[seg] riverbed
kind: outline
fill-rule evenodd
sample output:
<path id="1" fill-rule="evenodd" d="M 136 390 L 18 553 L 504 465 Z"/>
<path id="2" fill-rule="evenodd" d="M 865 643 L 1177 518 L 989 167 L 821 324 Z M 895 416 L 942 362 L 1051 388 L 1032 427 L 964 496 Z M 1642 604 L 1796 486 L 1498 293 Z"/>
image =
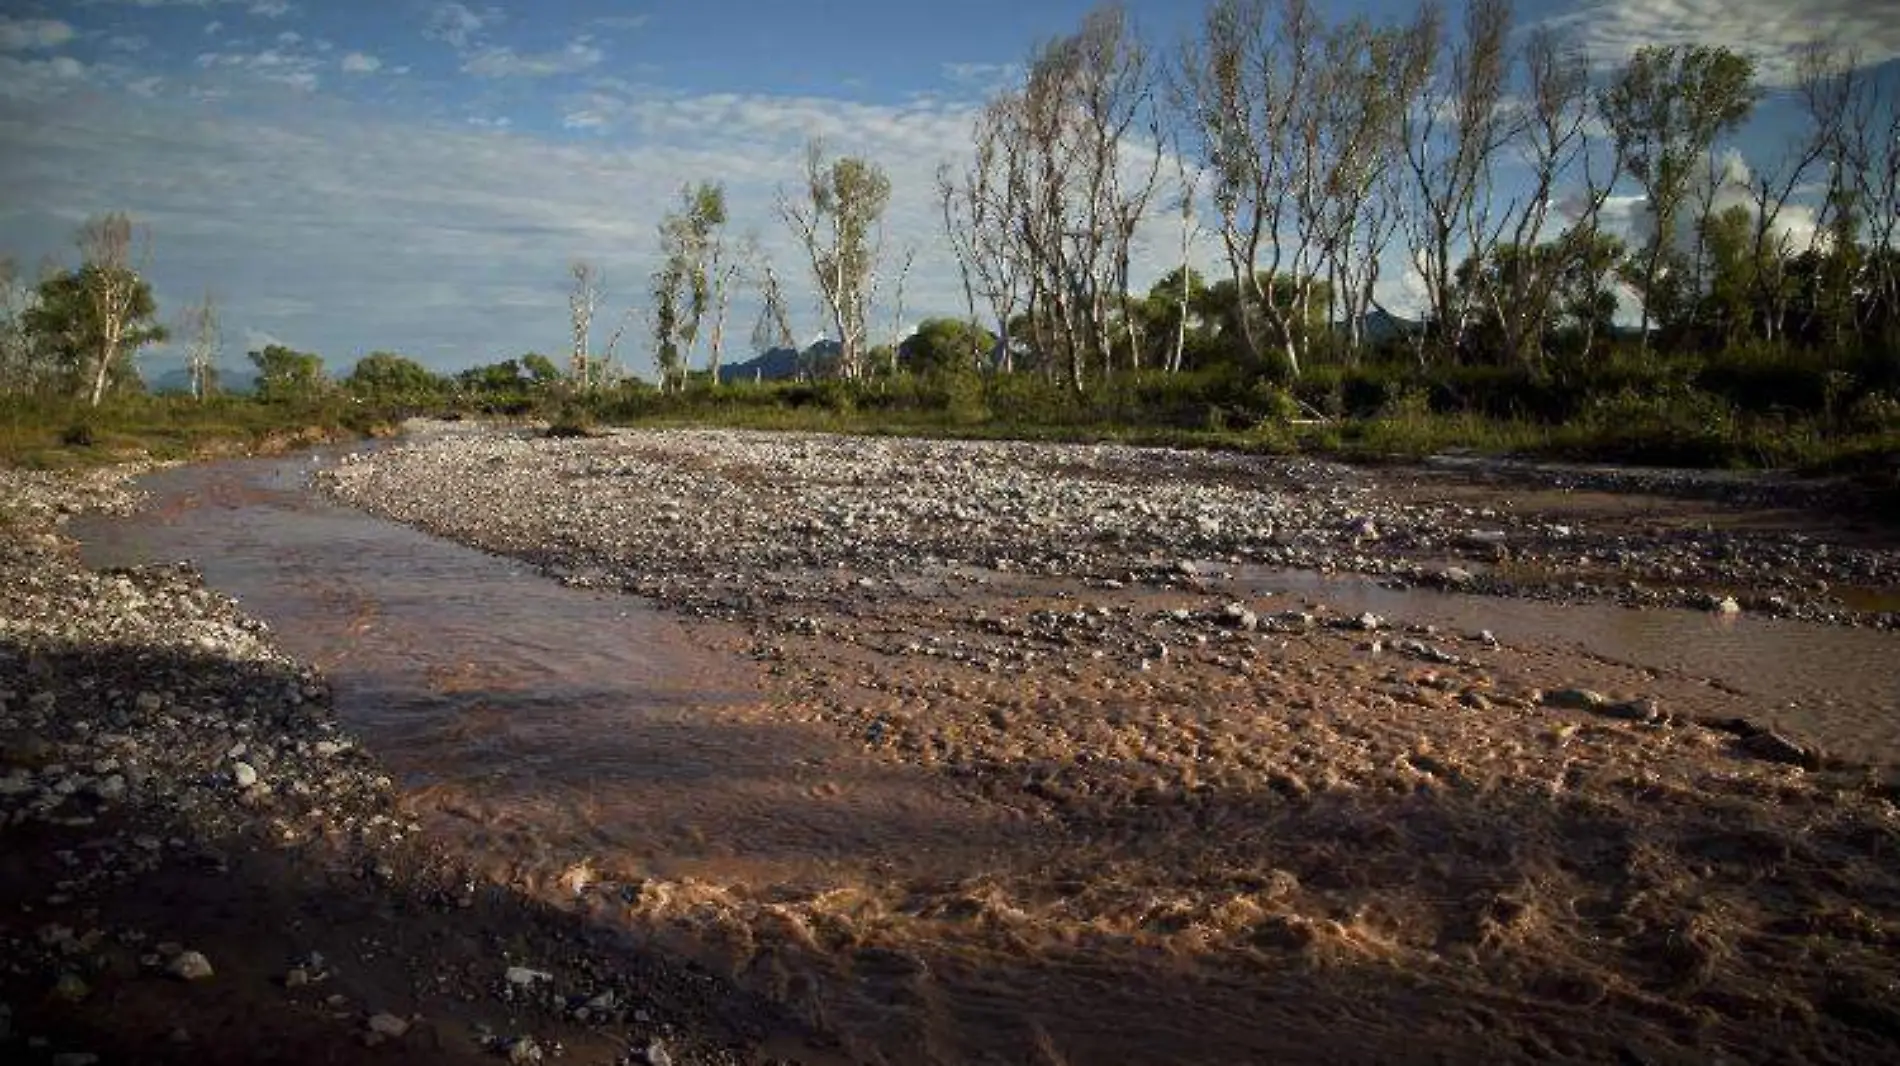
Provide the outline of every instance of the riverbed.
<path id="1" fill-rule="evenodd" d="M 1195 1062 L 1636 1056 L 1643 1061 L 1889 1053 L 1900 882 L 1890 863 L 1900 827 L 1882 781 L 1895 760 L 1900 638 L 1888 631 L 1734 611 L 1524 599 L 1481 585 L 1500 538 L 1533 563 L 1561 525 L 1566 552 L 1591 541 L 1591 515 L 1547 516 L 1525 501 L 1420 503 L 1351 467 L 1149 450 L 897 442 L 671 431 L 562 442 L 488 430 L 445 435 L 365 456 L 222 462 L 154 474 L 145 515 L 80 530 L 97 564 L 189 559 L 333 685 L 338 716 L 397 774 L 405 809 L 487 875 L 709 964 L 833 1032 L 858 1061 Z M 1884 549 L 1859 543 L 1818 554 L 1817 574 L 1886 574 Z M 1668 542 L 1650 560 L 1702 558 L 1701 544 Z M 1746 564 L 1764 543 L 1738 535 L 1723 554 Z M 1732 594 L 1751 603 L 1787 593 L 1745 584 Z"/>

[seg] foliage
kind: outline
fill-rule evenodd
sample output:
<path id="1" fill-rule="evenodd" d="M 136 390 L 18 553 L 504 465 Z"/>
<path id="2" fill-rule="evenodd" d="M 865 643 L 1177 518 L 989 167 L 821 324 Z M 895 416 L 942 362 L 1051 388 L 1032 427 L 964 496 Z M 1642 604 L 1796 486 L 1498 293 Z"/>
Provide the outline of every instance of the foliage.
<path id="1" fill-rule="evenodd" d="M 258 371 L 255 390 L 258 399 L 266 403 L 308 403 L 321 398 L 329 386 L 321 357 L 312 353 L 300 352 L 281 345 L 269 345 L 261 350 L 249 352 L 248 357 Z"/>
<path id="2" fill-rule="evenodd" d="M 102 275 L 108 268 L 90 265 L 50 275 L 39 284 L 35 303 L 21 315 L 29 377 L 50 381 L 59 392 L 78 395 L 90 387 L 89 376 L 104 342 L 105 330 L 93 292 L 106 280 Z M 119 283 L 130 286 L 126 322 L 119 341 L 116 365 L 109 370 L 106 392 L 114 396 L 143 390 L 143 384 L 137 372 L 136 359 L 139 349 L 167 338 L 166 329 L 157 322 L 157 307 L 148 281 L 120 268 Z"/>
<path id="3" fill-rule="evenodd" d="M 438 402 L 446 384 L 436 375 L 416 361 L 394 353 L 379 351 L 369 354 L 357 362 L 342 384 L 348 394 L 361 401 L 406 408 L 417 408 Z"/>

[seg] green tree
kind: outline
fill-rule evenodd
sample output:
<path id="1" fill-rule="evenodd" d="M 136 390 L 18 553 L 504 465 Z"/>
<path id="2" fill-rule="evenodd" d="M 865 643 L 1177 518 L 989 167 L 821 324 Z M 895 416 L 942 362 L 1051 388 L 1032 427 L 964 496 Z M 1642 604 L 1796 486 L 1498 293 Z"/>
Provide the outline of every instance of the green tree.
<path id="1" fill-rule="evenodd" d="M 953 318 L 934 318 L 921 321 L 916 331 L 899 345 L 897 353 L 900 365 L 913 373 L 931 376 L 959 376 L 977 373 L 980 369 L 972 360 L 972 352 L 984 352 L 986 357 L 995 350 L 996 340 L 994 334 L 975 323 Z"/>
<path id="2" fill-rule="evenodd" d="M 538 387 L 546 387 L 558 381 L 561 376 L 559 369 L 550 358 L 539 353 L 530 352 L 520 357 L 520 366 L 527 374 L 531 383 Z"/>
<path id="3" fill-rule="evenodd" d="M 39 284 L 35 303 L 21 314 L 29 361 L 38 368 L 38 376 L 58 382 L 61 389 L 81 398 L 139 392 L 143 387 L 135 363 L 139 349 L 167 338 L 167 330 L 157 322 L 157 308 L 149 283 L 126 270 L 115 280 L 98 276 L 109 268 L 89 264 L 74 270 L 52 274 Z M 118 315 L 115 340 L 107 344 L 108 325 L 97 294 L 106 290 L 117 292 L 123 287 L 125 298 L 109 309 Z M 97 360 L 109 349 L 112 362 L 101 370 Z"/>
<path id="4" fill-rule="evenodd" d="M 257 369 L 256 396 L 266 403 L 287 403 L 306 402 L 319 398 L 328 388 L 322 357 L 315 354 L 297 351 L 281 345 L 269 345 L 263 349 L 248 353 L 248 357 Z"/>
<path id="5" fill-rule="evenodd" d="M 848 156 L 825 163 L 821 146 L 815 141 L 808 146 L 805 196 L 796 199 L 781 192 L 779 213 L 803 247 L 840 346 L 840 363 L 843 376 L 854 379 L 864 371 L 864 350 L 869 324 L 869 309 L 882 247 L 881 223 L 892 192 L 888 176 L 873 162 Z"/>
<path id="6" fill-rule="evenodd" d="M 426 404 L 439 399 L 443 383 L 436 375 L 416 361 L 392 352 L 378 351 L 371 353 L 358 361 L 343 382 L 344 387 L 355 398 L 378 403 L 407 405 Z"/>
<path id="7" fill-rule="evenodd" d="M 1752 59 L 1723 48 L 1700 46 L 1640 47 L 1599 98 L 1600 114 L 1610 129 L 1620 167 L 1643 189 L 1655 227 L 1631 272 L 1642 301 L 1641 344 L 1647 347 L 1649 328 L 1660 308 L 1673 302 L 1662 289 L 1668 279 L 1673 237 L 1692 182 L 1718 137 L 1740 125 L 1750 115 L 1757 97 Z"/>

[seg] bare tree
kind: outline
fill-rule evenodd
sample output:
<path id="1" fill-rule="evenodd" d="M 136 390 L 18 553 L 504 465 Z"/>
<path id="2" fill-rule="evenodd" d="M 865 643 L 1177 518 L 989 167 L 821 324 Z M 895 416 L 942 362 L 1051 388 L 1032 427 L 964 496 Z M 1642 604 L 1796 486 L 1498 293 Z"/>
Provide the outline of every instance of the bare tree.
<path id="1" fill-rule="evenodd" d="M 1533 364 L 1542 357 L 1542 340 L 1549 327 L 1557 292 L 1568 271 L 1567 257 L 1582 250 L 1563 240 L 1547 246 L 1543 239 L 1556 198 L 1558 184 L 1588 154 L 1590 105 L 1588 66 L 1582 54 L 1570 48 L 1548 27 L 1536 27 L 1529 32 L 1524 46 L 1525 98 L 1516 141 L 1529 174 L 1528 190 L 1498 211 L 1506 238 L 1493 245 L 1490 260 L 1470 258 L 1474 296 L 1485 302 L 1499 329 L 1507 361 Z M 1581 205 L 1594 218 L 1610 188 L 1606 182 L 1599 188 L 1591 188 Z"/>
<path id="2" fill-rule="evenodd" d="M 570 264 L 569 271 L 571 282 L 569 301 L 572 348 L 570 375 L 577 388 L 584 392 L 593 385 L 593 368 L 591 362 L 591 337 L 592 323 L 601 299 L 601 282 L 598 270 L 589 261 L 577 259 Z"/>
<path id="3" fill-rule="evenodd" d="M 1401 31 L 1374 28 L 1357 19 L 1329 33 L 1322 72 L 1317 127 L 1323 138 L 1320 180 L 1312 186 L 1308 209 L 1318 230 L 1328 278 L 1329 317 L 1342 323 L 1347 355 L 1356 354 L 1362 344 L 1364 319 L 1372 303 L 1381 258 L 1397 227 L 1397 185 L 1390 179 L 1399 150 L 1399 115 L 1409 103 L 1396 72 L 1404 53 L 1405 37 Z"/>
<path id="4" fill-rule="evenodd" d="M 142 282 L 132 262 L 135 242 L 143 244 L 141 260 L 150 261 L 150 231 L 137 232 L 130 218 L 120 211 L 89 219 L 76 236 L 82 259 L 81 275 L 98 331 L 95 359 L 90 375 L 89 395 L 91 406 L 98 406 L 123 354 Z"/>
<path id="5" fill-rule="evenodd" d="M 1035 345 L 1047 364 L 1061 363 L 1072 387 L 1081 389 L 1095 363 L 1107 371 L 1114 346 L 1115 312 L 1132 325 L 1127 282 L 1135 232 L 1157 185 L 1161 156 L 1159 126 L 1147 53 L 1122 9 L 1108 6 L 1089 13 L 1078 32 L 1041 46 L 1032 57 L 1025 86 L 992 102 L 978 140 L 993 137 L 1000 152 L 1012 238 L 1027 274 L 1026 302 Z"/>
<path id="6" fill-rule="evenodd" d="M 1521 116 L 1503 105 L 1509 65 L 1508 40 L 1512 18 L 1510 0 L 1475 0 L 1466 7 L 1463 34 L 1447 48 L 1441 40 L 1443 16 L 1437 0 L 1427 0 L 1411 30 L 1403 77 L 1418 88 L 1415 104 L 1403 110 L 1401 135 L 1410 188 L 1404 221 L 1413 266 L 1424 281 L 1428 314 L 1436 337 L 1445 351 L 1457 352 L 1469 325 L 1471 291 L 1456 282 L 1460 257 L 1483 263 L 1499 241 L 1502 225 L 1493 215 L 1492 186 L 1496 154 L 1517 135 Z"/>
<path id="7" fill-rule="evenodd" d="M 733 294 L 743 272 L 742 256 L 727 248 L 723 239 L 715 233 L 710 248 L 708 270 L 711 298 L 712 321 L 708 337 L 708 355 L 707 366 L 710 382 L 716 387 L 719 383 L 725 336 L 725 327 Z"/>
<path id="8" fill-rule="evenodd" d="M 872 162 L 848 156 L 826 163 L 821 145 L 815 140 L 808 147 L 804 196 L 795 198 L 780 191 L 778 212 L 804 248 L 824 305 L 838 336 L 841 373 L 851 379 L 863 374 L 863 350 L 868 331 L 869 308 L 882 251 L 882 217 L 890 196 L 890 183 L 882 169 Z"/>
<path id="9" fill-rule="evenodd" d="M 180 333 L 185 337 L 187 366 L 192 397 L 202 403 L 216 391 L 216 364 L 222 350 L 223 342 L 219 310 L 211 292 L 207 289 L 201 299 L 185 309 L 181 316 Z"/>
<path id="10" fill-rule="evenodd" d="M 1326 246 L 1316 194 L 1322 179 L 1320 53 L 1325 41 L 1322 21 L 1309 0 L 1221 0 L 1208 12 L 1199 41 L 1191 46 L 1183 65 L 1184 92 L 1201 154 L 1213 177 L 1213 200 L 1220 223 L 1220 239 L 1239 303 L 1236 316 L 1244 345 L 1257 360 L 1267 349 L 1266 331 L 1288 372 L 1298 376 L 1313 310 L 1314 280 Z"/>
<path id="11" fill-rule="evenodd" d="M 752 330 L 751 339 L 754 350 L 761 353 L 776 347 L 797 350 L 796 336 L 792 327 L 787 302 L 775 268 L 770 258 L 755 239 L 749 239 L 744 250 L 750 272 L 759 286 L 760 308 Z M 801 376 L 806 371 L 801 367 Z"/>
<path id="12" fill-rule="evenodd" d="M 946 168 L 939 173 L 939 188 L 946 231 L 958 258 L 972 320 L 976 319 L 975 298 L 981 296 L 995 325 L 1000 351 L 999 372 L 1013 372 L 1010 327 L 1018 309 L 1029 301 L 1029 268 L 1018 222 L 1023 216 L 1011 196 L 1026 185 L 1022 173 L 1025 158 L 1016 114 L 1017 97 L 1007 95 L 986 107 L 976 120 L 973 132 L 974 160 L 958 179 Z M 972 351 L 973 362 L 979 367 L 985 366 L 990 352 Z M 971 330 L 972 344 L 981 341 L 980 333 Z"/>

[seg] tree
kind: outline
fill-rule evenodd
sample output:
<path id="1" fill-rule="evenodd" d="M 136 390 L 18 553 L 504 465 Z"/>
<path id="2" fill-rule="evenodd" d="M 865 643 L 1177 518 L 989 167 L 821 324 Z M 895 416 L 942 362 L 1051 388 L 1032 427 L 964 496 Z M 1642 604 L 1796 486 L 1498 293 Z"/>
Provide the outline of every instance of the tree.
<path id="1" fill-rule="evenodd" d="M 547 387 L 560 379 L 559 369 L 549 357 L 535 352 L 530 352 L 523 355 L 518 364 L 527 374 L 530 382 L 537 387 Z"/>
<path id="2" fill-rule="evenodd" d="M 256 394 L 259 400 L 268 403 L 298 403 L 311 401 L 321 396 L 328 386 L 322 359 L 318 355 L 294 350 L 282 345 L 274 344 L 247 354 L 257 371 Z"/>
<path id="3" fill-rule="evenodd" d="M 82 256 L 81 283 L 92 313 L 96 348 L 90 368 L 90 405 L 98 407 L 113 374 L 136 376 L 135 355 L 141 344 L 138 340 L 140 293 L 149 301 L 151 291 L 132 264 L 135 243 L 140 236 L 129 217 L 120 211 L 89 219 L 80 229 L 76 239 Z M 149 260 L 150 231 L 143 231 L 143 259 Z"/>
<path id="4" fill-rule="evenodd" d="M 984 187 L 987 216 L 1008 225 L 1014 248 L 989 240 L 972 249 L 971 263 L 1019 267 L 1026 280 L 1025 305 L 1032 347 L 1045 367 L 1063 366 L 1070 385 L 1080 391 L 1096 367 L 1109 371 L 1118 320 L 1124 329 L 1135 329 L 1136 317 L 1128 313 L 1128 271 L 1135 232 L 1157 184 L 1161 155 L 1148 55 L 1123 10 L 1110 6 L 1089 12 L 1077 32 L 1046 44 L 1032 53 L 1025 87 L 993 100 L 978 131 L 979 164 L 965 189 Z M 993 292 L 1013 296 L 1013 286 L 995 285 L 1012 271 L 994 271 Z M 963 198 L 973 217 L 976 203 L 967 192 Z M 1009 251 L 1017 261 L 996 258 L 999 251 Z M 1132 336 L 1125 350 L 1140 351 Z"/>
<path id="5" fill-rule="evenodd" d="M 588 261 L 577 259 L 570 264 L 569 271 L 571 286 L 569 295 L 571 347 L 570 375 L 577 388 L 585 392 L 593 386 L 595 374 L 591 356 L 592 323 L 601 299 L 601 283 L 598 270 Z"/>
<path id="6" fill-rule="evenodd" d="M 897 347 L 897 356 L 901 366 L 913 373 L 929 376 L 960 376 L 976 373 L 977 367 L 969 358 L 972 351 L 992 352 L 996 345 L 996 336 L 973 321 L 934 317 L 920 322 L 916 331 Z"/>
<path id="7" fill-rule="evenodd" d="M 651 317 L 662 389 L 683 387 L 689 355 L 709 308 L 716 311 L 709 366 L 716 379 L 730 280 L 724 244 L 718 232 L 727 219 L 723 187 L 710 182 L 681 189 L 681 208 L 664 216 L 659 226 L 662 266 L 652 277 L 653 310 Z"/>
<path id="8" fill-rule="evenodd" d="M 1493 188 L 1495 155 L 1517 135 L 1522 114 L 1503 106 L 1509 67 L 1507 44 L 1512 18 L 1509 0 L 1473 0 L 1465 9 L 1464 35 L 1448 48 L 1441 42 L 1443 16 L 1436 0 L 1428 0 L 1409 34 L 1401 77 L 1415 102 L 1401 111 L 1401 140 L 1410 189 L 1403 217 L 1413 265 L 1423 279 L 1430 327 L 1446 353 L 1460 350 L 1474 292 L 1456 282 L 1459 256 L 1483 261 L 1500 239 L 1501 225 L 1494 215 Z"/>
<path id="9" fill-rule="evenodd" d="M 1752 111 L 1756 97 L 1753 60 L 1724 48 L 1697 46 L 1640 47 L 1599 98 L 1599 110 L 1612 135 L 1620 167 L 1638 183 L 1647 198 L 1654 229 L 1640 253 L 1635 279 L 1642 306 L 1640 345 L 1647 348 L 1649 329 L 1659 305 L 1669 302 L 1661 287 L 1672 256 L 1675 228 L 1693 179 L 1720 135 L 1738 126 Z"/>
<path id="10" fill-rule="evenodd" d="M 779 213 L 803 247 L 840 346 L 840 373 L 851 379 L 864 373 L 863 350 L 868 333 L 869 308 L 875 290 L 882 247 L 882 218 L 892 192 L 889 179 L 877 164 L 851 156 L 825 162 L 821 145 L 815 140 L 808 145 L 804 196 L 795 199 L 780 190 Z"/>
<path id="11" fill-rule="evenodd" d="M 217 374 L 216 363 L 221 353 L 223 342 L 218 308 L 208 289 L 199 301 L 187 307 L 181 316 L 180 331 L 185 338 L 187 367 L 193 399 L 203 402 L 215 393 L 217 388 Z"/>
<path id="12" fill-rule="evenodd" d="M 27 393 L 38 388 L 46 376 L 45 369 L 35 357 L 33 339 L 27 327 L 30 312 L 37 306 L 38 291 L 21 277 L 12 258 L 0 258 L 0 392 Z"/>
<path id="13" fill-rule="evenodd" d="M 74 270 L 51 272 L 38 286 L 36 300 L 21 315 L 31 359 L 40 374 L 58 382 L 65 391 L 95 404 L 109 392 L 133 392 L 143 387 L 134 362 L 138 349 L 166 338 L 168 332 L 156 322 L 157 307 L 148 282 L 128 273 L 111 282 L 95 276 L 107 268 L 90 264 Z M 116 340 L 108 344 L 98 293 L 126 285 L 124 298 L 115 297 L 112 307 L 117 323 Z M 108 348 L 114 362 L 102 368 L 97 361 Z"/>
<path id="14" fill-rule="evenodd" d="M 435 374 L 416 361 L 392 352 L 379 351 L 368 354 L 358 361 L 342 384 L 353 397 L 382 404 L 413 405 L 431 403 L 439 398 L 443 383 Z"/>
<path id="15" fill-rule="evenodd" d="M 1372 66 L 1393 63 L 1396 39 L 1353 23 L 1330 30 L 1310 0 L 1221 0 L 1207 14 L 1200 37 L 1184 60 L 1182 96 L 1198 151 L 1212 179 L 1212 195 L 1232 291 L 1239 300 L 1233 322 L 1250 357 L 1261 363 L 1270 346 L 1288 374 L 1300 374 L 1316 313 L 1323 321 L 1332 290 L 1325 275 L 1343 276 L 1334 265 L 1347 254 L 1354 232 L 1382 247 L 1381 226 L 1361 214 L 1391 154 L 1398 101 L 1410 94 L 1387 86 L 1393 72 Z M 1350 278 L 1353 299 L 1370 292 L 1371 280 Z"/>

